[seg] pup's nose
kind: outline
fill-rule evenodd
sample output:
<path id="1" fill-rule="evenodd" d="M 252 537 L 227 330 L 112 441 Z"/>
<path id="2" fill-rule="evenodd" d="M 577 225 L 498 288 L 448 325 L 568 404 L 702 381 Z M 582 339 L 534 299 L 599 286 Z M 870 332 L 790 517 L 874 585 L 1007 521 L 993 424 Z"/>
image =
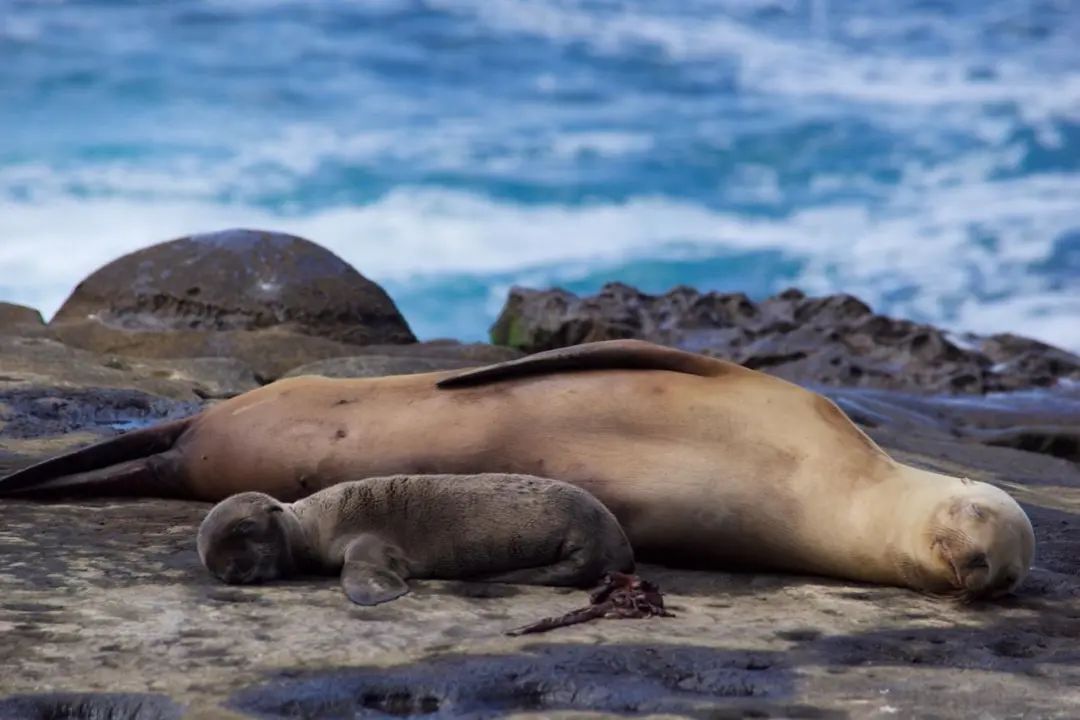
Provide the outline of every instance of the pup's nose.
<path id="1" fill-rule="evenodd" d="M 246 558 L 242 558 L 231 561 L 224 575 L 225 582 L 233 584 L 240 583 L 250 574 L 255 565 L 254 561 Z"/>

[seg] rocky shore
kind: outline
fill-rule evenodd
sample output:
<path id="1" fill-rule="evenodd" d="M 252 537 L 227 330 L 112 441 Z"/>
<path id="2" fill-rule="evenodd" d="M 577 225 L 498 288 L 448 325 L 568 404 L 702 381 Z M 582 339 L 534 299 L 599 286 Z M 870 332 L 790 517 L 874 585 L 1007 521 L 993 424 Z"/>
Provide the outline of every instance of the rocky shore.
<path id="1" fill-rule="evenodd" d="M 703 293 L 684 287 L 656 297 L 616 283 L 587 298 L 556 290 L 513 289 L 487 343 L 418 342 L 391 299 L 380 287 L 314 242 L 275 233 L 235 230 L 165 242 L 118 259 L 83 280 L 48 324 L 34 309 L 0 303 L 0 475 L 47 456 L 133 427 L 190 414 L 211 403 L 283 377 L 301 374 L 360 377 L 468 367 L 589 340 L 635 337 L 716 355 L 828 393 L 881 444 L 905 462 L 997 483 L 1019 499 L 1033 520 L 1039 544 L 1035 571 L 1015 597 L 989 605 L 955 606 L 901 591 L 804 578 L 644 569 L 665 588 L 676 619 L 584 625 L 537 638 L 504 639 L 503 630 L 580 605 L 581 595 L 548 589 L 429 582 L 394 605 L 365 610 L 343 603 L 333 581 L 307 581 L 239 590 L 216 584 L 200 566 L 194 551 L 195 529 L 206 506 L 161 500 L 36 503 L 0 501 L 0 718 L 351 717 L 456 714 L 487 716 L 627 713 L 709 717 L 1074 717 L 1080 693 L 1080 357 L 1016 335 L 958 336 L 933 327 L 881 316 L 852 296 L 807 297 L 795 289 L 758 302 L 739 294 Z"/>

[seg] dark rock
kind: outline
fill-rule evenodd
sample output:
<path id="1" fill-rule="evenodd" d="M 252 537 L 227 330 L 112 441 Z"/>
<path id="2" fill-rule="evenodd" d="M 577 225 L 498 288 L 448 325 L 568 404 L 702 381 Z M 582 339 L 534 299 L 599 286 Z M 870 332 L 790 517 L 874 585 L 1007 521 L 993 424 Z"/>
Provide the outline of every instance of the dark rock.
<path id="1" fill-rule="evenodd" d="M 197 412 L 207 399 L 231 396 L 259 386 L 251 370 L 237 360 L 222 358 L 151 360 L 102 355 L 68 346 L 49 338 L 0 335 L 0 458 L 0 477 L 28 463 L 31 458 L 61 453 L 120 432 Z"/>
<path id="2" fill-rule="evenodd" d="M 1050 425 L 1035 425 L 1001 429 L 983 432 L 977 436 L 980 441 L 990 445 L 1014 448 L 1026 451 L 1053 455 L 1080 463 L 1080 425 L 1074 423 L 1067 425 L 1056 426 Z"/>
<path id="3" fill-rule="evenodd" d="M 195 331 L 199 332 L 248 331 L 279 327 L 293 332 L 351 344 L 414 342 L 414 337 L 387 293 L 332 253 L 305 239 L 284 234 L 246 230 L 230 230 L 186 237 L 145 248 L 108 263 L 81 282 L 54 317 L 51 325 L 94 323 L 121 331 Z M 82 345 L 88 349 L 103 350 L 97 346 Z"/>
<path id="4" fill-rule="evenodd" d="M 1080 363 L 1080 358 L 1068 352 L 1038 341 L 1011 334 L 999 334 L 986 337 L 965 334 L 964 339 L 973 345 L 994 364 L 993 369 L 1002 382 L 1005 389 L 1014 389 L 1029 386 L 1051 386 L 1061 377 L 1076 377 Z M 1022 382 L 1009 382 L 1018 380 Z"/>
<path id="5" fill-rule="evenodd" d="M 65 436 L 75 432 L 106 436 L 167 420 L 189 416 L 201 410 L 201 404 L 194 402 L 182 402 L 130 389 L 118 388 L 66 388 L 31 387 L 22 389 L 0 389 L 0 437 L 9 447 L 18 448 L 17 440 L 30 440 L 46 437 Z"/>
<path id="6" fill-rule="evenodd" d="M 1080 378 L 1080 357 L 1042 343 L 1010 335 L 953 337 L 931 326 L 874 314 L 866 304 L 846 294 L 811 299 L 793 289 L 755 304 L 743 294 L 700 293 L 684 286 L 657 297 L 614 282 L 592 297 L 579 297 L 562 290 L 540 291 L 514 288 L 492 331 L 492 342 L 532 352 L 592 341 L 621 338 L 638 338 L 720 357 L 797 382 L 837 386 L 871 387 L 935 393 L 982 393 L 1048 386 L 1063 378 Z"/>
<path id="7" fill-rule="evenodd" d="M 1037 389 L 984 396 L 959 395 L 949 396 L 920 395 L 865 388 L 815 388 L 832 398 L 857 423 L 868 429 L 879 429 L 917 438 L 941 437 L 970 439 L 981 443 L 1052 455 L 1080 463 L 1080 386 L 1068 385 L 1046 389 Z"/>
<path id="8" fill-rule="evenodd" d="M 18 695 L 0 701 L 0 717 L 22 720 L 52 719 L 87 720 L 180 720 L 182 713 L 181 708 L 167 697 L 147 694 L 99 693 L 45 693 Z"/>
<path id="9" fill-rule="evenodd" d="M 364 348 L 364 354 L 326 359 L 303 365 L 286 372 L 285 377 L 305 375 L 320 375 L 328 377 L 374 377 L 420 373 L 465 368 L 505 361 L 518 357 L 522 354 L 509 348 L 481 344 L 467 345 L 440 342 L 395 346 L 370 346 Z"/>
<path id="10" fill-rule="evenodd" d="M 307 673 L 299 677 L 288 677 L 238 694 L 231 704 L 237 709 L 263 717 L 316 717 L 384 718 L 388 716 L 438 715 L 447 717 L 496 718 L 516 713 L 605 712 L 618 715 L 656 713 L 684 716 L 729 708 L 734 700 L 790 696 L 793 677 L 787 668 L 768 673 L 748 669 L 740 651 L 664 643 L 607 647 L 551 644 L 533 648 L 529 651 L 491 655 L 449 655 L 396 666 Z M 772 703 L 760 700 L 752 705 L 755 710 L 792 717 Z M 843 718 L 847 714 L 834 710 L 814 717 Z M 779 664 L 779 653 L 772 653 L 771 663 Z"/>

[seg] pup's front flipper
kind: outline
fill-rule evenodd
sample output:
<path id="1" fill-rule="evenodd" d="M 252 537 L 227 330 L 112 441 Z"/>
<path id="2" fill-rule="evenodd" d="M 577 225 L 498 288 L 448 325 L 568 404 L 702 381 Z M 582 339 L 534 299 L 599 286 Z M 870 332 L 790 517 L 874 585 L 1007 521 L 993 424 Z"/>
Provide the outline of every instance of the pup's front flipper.
<path id="1" fill-rule="evenodd" d="M 344 592 L 351 601 L 359 605 L 369 606 L 387 602 L 402 596 L 409 592 L 409 588 L 403 579 L 388 568 L 361 561 L 345 562 L 342 570 L 341 581 Z"/>
<path id="2" fill-rule="evenodd" d="M 398 547 L 370 534 L 364 534 L 352 540 L 346 548 L 341 576 L 342 588 L 349 599 L 356 604 L 368 606 L 384 603 L 402 596 L 409 592 L 409 588 L 401 574 L 408 570 L 404 553 Z"/>

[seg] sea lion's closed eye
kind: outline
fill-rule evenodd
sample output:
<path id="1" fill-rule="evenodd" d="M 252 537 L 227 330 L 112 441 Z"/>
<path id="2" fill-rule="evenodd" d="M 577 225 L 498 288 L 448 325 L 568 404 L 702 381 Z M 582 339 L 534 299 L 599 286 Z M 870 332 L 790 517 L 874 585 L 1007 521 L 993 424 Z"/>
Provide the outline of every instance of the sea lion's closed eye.
<path id="1" fill-rule="evenodd" d="M 239 536 L 251 535 L 256 529 L 256 525 L 255 521 L 249 518 L 238 521 L 231 529 L 231 534 Z"/>

